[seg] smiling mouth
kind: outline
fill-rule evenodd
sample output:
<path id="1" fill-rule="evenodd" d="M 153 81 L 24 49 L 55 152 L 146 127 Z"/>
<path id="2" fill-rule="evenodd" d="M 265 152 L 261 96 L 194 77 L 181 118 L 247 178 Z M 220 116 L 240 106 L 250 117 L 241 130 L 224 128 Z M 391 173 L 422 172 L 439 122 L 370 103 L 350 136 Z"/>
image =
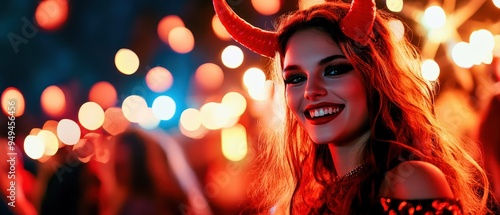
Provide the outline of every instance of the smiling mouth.
<path id="1" fill-rule="evenodd" d="M 337 106 L 330 106 L 318 108 L 316 108 L 308 110 L 305 111 L 305 115 L 307 119 L 313 120 L 325 117 L 328 117 L 336 115 L 342 111 L 344 109 L 345 105 L 339 105 Z"/>

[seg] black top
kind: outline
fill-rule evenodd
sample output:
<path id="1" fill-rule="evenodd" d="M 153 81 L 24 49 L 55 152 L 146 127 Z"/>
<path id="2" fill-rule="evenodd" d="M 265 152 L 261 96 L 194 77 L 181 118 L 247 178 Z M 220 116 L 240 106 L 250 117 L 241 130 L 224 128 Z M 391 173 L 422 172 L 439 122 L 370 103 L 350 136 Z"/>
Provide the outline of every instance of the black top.
<path id="1" fill-rule="evenodd" d="M 425 215 L 430 214 L 455 215 L 459 215 L 463 214 L 462 207 L 458 199 L 440 198 L 433 199 L 411 200 L 405 200 L 389 198 L 381 197 L 380 201 L 385 214 L 390 215 Z"/>

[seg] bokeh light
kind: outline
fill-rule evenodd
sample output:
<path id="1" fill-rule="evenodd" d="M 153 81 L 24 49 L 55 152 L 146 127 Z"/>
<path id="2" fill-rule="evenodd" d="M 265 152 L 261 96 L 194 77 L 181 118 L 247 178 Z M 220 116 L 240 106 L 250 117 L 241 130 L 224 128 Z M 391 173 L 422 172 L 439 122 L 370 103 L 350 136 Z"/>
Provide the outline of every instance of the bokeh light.
<path id="1" fill-rule="evenodd" d="M 51 132 L 57 136 L 57 129 L 58 121 L 52 120 L 47 120 L 42 127 L 43 130 L 46 130 Z M 57 138 L 58 143 L 58 147 L 60 148 L 64 146 L 66 146 L 58 139 Z"/>
<path id="2" fill-rule="evenodd" d="M 500 8 L 500 0 L 492 0 L 494 5 L 498 8 Z"/>
<path id="3" fill-rule="evenodd" d="M 3 112 L 8 116 L 13 116 L 17 117 L 22 116 L 25 110 L 25 101 L 24 97 L 20 91 L 17 88 L 13 87 L 7 87 L 3 92 L 1 96 L 1 103 Z"/>
<path id="4" fill-rule="evenodd" d="M 499 57 L 500 57 L 500 35 L 495 35 L 494 38 L 495 41 L 495 45 L 493 51 L 492 51 L 494 56 Z"/>
<path id="5" fill-rule="evenodd" d="M 141 111 L 140 116 L 141 116 L 138 121 L 139 127 L 140 125 L 143 129 L 150 130 L 157 128 L 159 126 L 160 120 L 154 114 L 152 109 L 150 108 L 146 108 Z"/>
<path id="6" fill-rule="evenodd" d="M 243 76 L 243 83 L 246 88 L 259 88 L 263 87 L 266 80 L 266 78 L 265 74 L 261 69 L 257 68 L 251 68 L 247 70 L 246 71 Z"/>
<path id="7" fill-rule="evenodd" d="M 201 113 L 197 109 L 191 108 L 187 108 L 189 109 L 185 109 L 181 114 L 180 119 L 180 124 L 179 126 L 184 128 L 185 130 L 190 131 L 195 131 L 200 128 L 201 124 Z"/>
<path id="8" fill-rule="evenodd" d="M 481 29 L 475 31 L 471 33 L 469 41 L 470 44 L 474 46 L 478 47 L 482 50 L 488 51 L 492 51 L 495 45 L 495 39 L 492 33 L 489 31 L 485 29 Z"/>
<path id="9" fill-rule="evenodd" d="M 226 67 L 234 69 L 235 68 L 239 67 L 242 63 L 244 59 L 243 51 L 238 47 L 233 45 L 228 45 L 223 51 L 221 57 L 223 63 Z"/>
<path id="10" fill-rule="evenodd" d="M 222 84 L 224 80 L 224 75 L 223 71 L 218 65 L 211 63 L 205 63 L 198 67 L 198 68 L 195 73 L 195 80 L 198 84 L 200 86 L 204 89 L 207 90 L 214 90 L 219 88 Z"/>
<path id="11" fill-rule="evenodd" d="M 221 128 L 225 126 L 229 121 L 231 116 L 229 115 L 229 111 L 227 107 L 218 103 L 212 102 L 210 102 L 205 104 L 200 108 L 201 118 L 201 122 L 203 126 L 210 130 L 216 130 Z"/>
<path id="12" fill-rule="evenodd" d="M 269 99 L 271 97 L 273 88 L 273 84 L 271 80 L 266 80 L 261 87 L 255 87 L 259 85 L 257 85 L 248 89 L 248 93 L 252 99 L 259 101 L 261 101 Z"/>
<path id="13" fill-rule="evenodd" d="M 128 127 L 129 127 L 130 123 L 123 114 L 122 109 L 117 107 L 110 107 L 104 112 L 105 118 L 102 127 L 105 131 L 112 135 L 117 135 L 124 132 Z"/>
<path id="14" fill-rule="evenodd" d="M 66 100 L 64 92 L 57 86 L 53 85 L 48 87 L 42 92 L 41 99 L 41 106 L 43 111 L 48 115 L 52 117 L 59 117 L 64 113 L 66 106 Z"/>
<path id="15" fill-rule="evenodd" d="M 167 120 L 171 119 L 174 115 L 176 110 L 176 104 L 174 100 L 171 97 L 167 96 L 158 96 L 154 101 L 152 106 L 152 110 L 155 117 L 161 120 Z"/>
<path id="16" fill-rule="evenodd" d="M 144 111 L 143 110 L 148 108 L 147 104 L 144 98 L 141 97 L 137 95 L 133 95 L 129 96 L 123 101 L 122 106 L 122 110 L 123 114 L 127 120 L 134 123 L 138 122 L 141 117 L 140 113 Z"/>
<path id="17" fill-rule="evenodd" d="M 472 49 L 469 43 L 464 42 L 460 42 L 456 44 L 455 44 L 452 49 L 452 58 L 455 64 L 463 68 L 471 68 L 474 64 L 473 60 L 474 58 L 473 54 Z"/>
<path id="18" fill-rule="evenodd" d="M 389 20 L 389 24 L 388 22 L 391 31 L 395 37 L 398 41 L 403 39 L 404 38 L 405 30 L 404 24 L 399 20 L 394 19 L 390 21 Z"/>
<path id="19" fill-rule="evenodd" d="M 281 5 L 280 0 L 251 0 L 252 5 L 258 13 L 262 14 L 263 15 L 272 15 L 276 13 L 280 10 Z"/>
<path id="20" fill-rule="evenodd" d="M 61 141 L 62 142 L 67 145 L 74 145 L 79 141 L 81 134 L 81 132 L 80 128 L 76 122 L 70 119 L 63 119 L 61 120 L 60 120 L 57 126 L 57 135 L 58 137 Z"/>
<path id="21" fill-rule="evenodd" d="M 242 115 L 246 109 L 247 104 L 246 100 L 244 96 L 236 92 L 230 92 L 226 94 L 223 96 L 221 103 L 227 106 L 229 110 L 229 114 L 234 117 L 238 117 Z"/>
<path id="22" fill-rule="evenodd" d="M 222 151 L 223 155 L 229 160 L 234 161 L 239 161 L 243 159 L 247 155 L 248 151 L 247 143 L 247 139 L 245 127 L 240 124 L 238 124 L 233 127 L 229 128 L 225 128 L 221 130 Z"/>
<path id="23" fill-rule="evenodd" d="M 206 135 L 209 131 L 208 129 L 203 126 L 199 126 L 198 129 L 197 129 L 193 131 L 186 130 L 180 123 L 179 125 L 179 129 L 180 131 L 183 135 L 192 139 L 201 139 L 206 136 Z"/>
<path id="24" fill-rule="evenodd" d="M 171 73 L 165 68 L 160 66 L 158 66 L 149 70 L 147 74 L 146 75 L 145 80 L 148 87 L 150 89 L 155 92 L 160 93 L 167 91 L 172 86 L 173 82 L 173 77 Z"/>
<path id="25" fill-rule="evenodd" d="M 118 50 L 115 56 L 115 65 L 118 70 L 122 73 L 126 75 L 130 75 L 135 73 L 139 67 L 140 63 L 139 58 L 135 52 L 129 49 L 123 48 L 119 50 Z"/>
<path id="26" fill-rule="evenodd" d="M 423 16 L 422 23 L 426 28 L 431 29 L 435 29 L 443 27 L 446 23 L 446 14 L 444 10 L 439 6 L 429 6 L 425 11 Z"/>
<path id="27" fill-rule="evenodd" d="M 438 64 L 433 60 L 431 59 L 427 59 L 422 63 L 421 70 L 422 75 L 425 80 L 432 81 L 436 81 L 439 76 L 440 72 L 440 68 Z"/>
<path id="28" fill-rule="evenodd" d="M 169 44 L 173 51 L 177 52 L 182 54 L 187 53 L 193 50 L 195 42 L 194 37 L 192 33 L 188 28 L 184 27 L 174 27 L 170 32 L 168 36 L 168 38 Z"/>
<path id="29" fill-rule="evenodd" d="M 100 105 L 103 109 L 106 109 L 115 105 L 117 101 L 117 92 L 114 86 L 110 83 L 105 81 L 101 81 L 94 84 L 91 88 L 89 94 L 89 101 L 91 101 L 95 102 Z"/>
<path id="30" fill-rule="evenodd" d="M 50 156 L 55 155 L 59 148 L 59 140 L 58 140 L 56 135 L 52 132 L 47 130 L 40 130 L 37 135 L 40 139 L 42 142 L 44 146 L 44 154 Z"/>
<path id="31" fill-rule="evenodd" d="M 24 141 L 24 150 L 27 156 L 33 159 L 37 159 L 41 158 L 44 154 L 45 147 L 40 137 L 33 135 L 27 135 Z"/>
<path id="32" fill-rule="evenodd" d="M 160 21 L 157 28 L 157 32 L 159 37 L 165 44 L 169 43 L 168 39 L 170 31 L 174 28 L 177 27 L 185 27 L 184 23 L 180 17 L 176 15 L 170 15 L 163 17 Z"/>
<path id="33" fill-rule="evenodd" d="M 39 4 L 35 12 L 35 19 L 37 24 L 42 28 L 48 30 L 54 30 L 60 27 L 66 20 L 68 16 L 68 4 L 67 0 L 42 0 Z"/>
<path id="34" fill-rule="evenodd" d="M 104 121 L 104 112 L 101 106 L 98 104 L 94 102 L 85 102 L 80 108 L 78 114 L 78 118 L 81 125 L 85 128 L 89 130 L 95 130 L 102 126 L 102 125 Z"/>
<path id="35" fill-rule="evenodd" d="M 387 8 L 391 11 L 394 12 L 401 12 L 403 8 L 403 0 L 387 0 L 386 3 Z"/>
<path id="36" fill-rule="evenodd" d="M 215 34 L 218 38 L 222 40 L 229 41 L 231 38 L 230 34 L 227 31 L 220 21 L 217 15 L 214 15 L 212 19 L 212 28 Z"/>

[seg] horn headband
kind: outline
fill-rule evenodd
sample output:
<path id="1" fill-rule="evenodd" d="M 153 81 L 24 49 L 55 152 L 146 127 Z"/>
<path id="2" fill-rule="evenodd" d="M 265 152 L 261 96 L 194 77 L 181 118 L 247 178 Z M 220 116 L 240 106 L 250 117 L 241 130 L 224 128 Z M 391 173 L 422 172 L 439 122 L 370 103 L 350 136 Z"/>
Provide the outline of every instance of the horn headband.
<path id="1" fill-rule="evenodd" d="M 253 26 L 237 15 L 228 5 L 225 0 L 213 0 L 214 9 L 221 23 L 232 37 L 236 41 L 252 51 L 267 57 L 273 58 L 277 49 L 277 33 L 275 32 L 263 30 Z M 348 13 L 342 20 L 340 24 L 341 29 L 344 34 L 355 41 L 363 45 L 366 45 L 367 40 L 371 34 L 376 12 L 376 7 L 375 0 L 353 0 Z"/>

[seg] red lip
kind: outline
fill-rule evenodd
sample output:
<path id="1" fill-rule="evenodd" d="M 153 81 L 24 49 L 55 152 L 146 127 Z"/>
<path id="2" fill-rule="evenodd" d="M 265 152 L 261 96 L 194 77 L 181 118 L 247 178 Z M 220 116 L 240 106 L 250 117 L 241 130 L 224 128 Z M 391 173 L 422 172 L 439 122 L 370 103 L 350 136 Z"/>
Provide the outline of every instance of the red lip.
<path id="1" fill-rule="evenodd" d="M 314 125 L 318 125 L 325 124 L 331 121 L 337 117 L 343 110 L 345 105 L 341 104 L 325 102 L 320 103 L 306 106 L 306 109 L 304 113 L 308 122 Z M 325 107 L 340 107 L 340 111 L 334 114 L 315 118 L 311 118 L 309 111 L 309 110 L 313 109 L 322 108 Z"/>

